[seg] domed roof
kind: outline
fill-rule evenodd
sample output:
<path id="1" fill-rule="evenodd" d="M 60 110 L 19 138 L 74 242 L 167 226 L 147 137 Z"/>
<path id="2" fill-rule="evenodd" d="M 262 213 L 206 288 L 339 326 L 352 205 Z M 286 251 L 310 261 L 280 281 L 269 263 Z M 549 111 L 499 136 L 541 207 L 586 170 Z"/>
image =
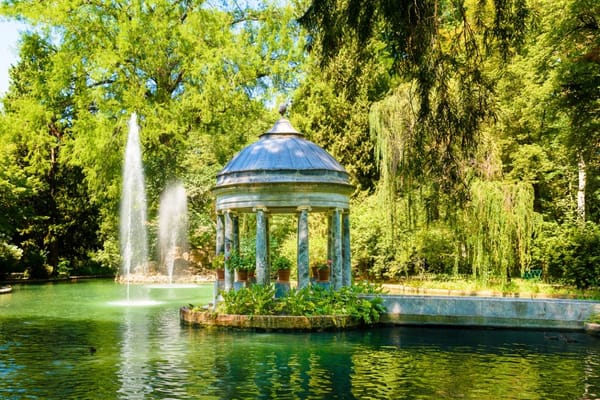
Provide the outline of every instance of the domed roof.
<path id="1" fill-rule="evenodd" d="M 242 149 L 217 175 L 217 187 L 235 184 L 275 183 L 290 182 L 320 182 L 349 185 L 349 176 L 343 167 L 326 151 L 314 143 L 305 139 L 302 134 L 295 130 L 287 119 L 282 118 L 275 123 L 271 130 L 260 136 L 260 140 Z"/>
<path id="2" fill-rule="evenodd" d="M 237 210 L 248 211 L 259 207 L 263 207 L 283 212 L 293 212 L 300 207 L 308 207 L 319 210 L 336 208 L 347 209 L 353 187 L 349 182 L 349 175 L 341 165 L 328 153 L 316 144 L 305 139 L 302 134 L 295 130 L 287 119 L 281 117 L 269 131 L 261 135 L 259 140 L 242 149 L 217 175 L 217 184 L 212 190 L 216 197 L 217 210 Z"/>

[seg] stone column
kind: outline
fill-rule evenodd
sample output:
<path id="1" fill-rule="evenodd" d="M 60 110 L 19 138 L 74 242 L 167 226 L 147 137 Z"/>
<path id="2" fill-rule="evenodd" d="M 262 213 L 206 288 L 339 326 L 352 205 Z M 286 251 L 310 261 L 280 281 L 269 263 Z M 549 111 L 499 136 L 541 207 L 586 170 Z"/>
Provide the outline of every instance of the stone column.
<path id="1" fill-rule="evenodd" d="M 333 262 L 334 256 L 335 239 L 334 226 L 334 218 L 333 213 L 328 213 L 327 218 L 328 216 L 328 228 L 327 251 L 327 260 Z M 329 279 L 332 284 L 333 281 L 333 265 L 331 262 L 330 275 Z"/>
<path id="2" fill-rule="evenodd" d="M 216 255 L 224 255 L 225 248 L 224 239 L 225 234 L 224 229 L 224 215 L 219 212 L 216 217 L 217 217 L 216 226 Z M 224 282 L 216 279 L 214 283 L 213 292 L 213 304 L 215 308 L 220 296 L 219 295 L 220 291 L 224 289 Z"/>
<path id="3" fill-rule="evenodd" d="M 342 261 L 343 259 L 342 268 L 342 286 L 349 286 L 352 284 L 351 265 L 351 258 L 350 235 L 350 225 L 349 210 L 345 211 L 342 216 Z"/>
<path id="4" fill-rule="evenodd" d="M 267 260 L 266 258 L 267 274 L 268 284 L 270 284 L 271 272 L 271 266 L 272 264 L 270 248 L 271 245 L 270 234 L 271 216 L 267 212 L 265 216 L 266 234 L 266 250 Z"/>
<path id="5" fill-rule="evenodd" d="M 225 247 L 224 251 L 225 259 L 225 290 L 228 291 L 233 288 L 234 278 L 234 271 L 230 269 L 229 262 L 229 258 L 231 257 L 233 248 L 233 226 L 232 213 L 228 210 L 225 214 L 224 219 L 225 241 L 224 239 Z"/>
<path id="6" fill-rule="evenodd" d="M 299 207 L 297 235 L 297 252 L 298 288 L 300 289 L 308 286 L 310 282 L 309 271 L 309 236 L 308 217 L 309 207 Z"/>
<path id="7" fill-rule="evenodd" d="M 266 214 L 266 209 L 262 208 L 257 208 L 256 210 L 256 276 L 257 284 L 264 285 L 268 285 L 270 282 L 270 270 L 268 262 L 268 255 L 269 251 L 268 247 L 268 217 Z"/>
<path id="8" fill-rule="evenodd" d="M 333 232 L 334 236 L 333 247 L 332 272 L 332 285 L 335 290 L 339 290 L 342 286 L 342 228 L 341 219 L 342 209 L 336 209 L 333 214 L 332 218 Z"/>
<path id="9" fill-rule="evenodd" d="M 224 218 L 223 214 L 219 213 L 217 214 L 216 229 L 216 255 L 224 254 Z"/>
<path id="10" fill-rule="evenodd" d="M 232 253 L 237 254 L 239 254 L 240 249 L 239 234 L 239 216 L 236 212 L 232 212 Z"/>

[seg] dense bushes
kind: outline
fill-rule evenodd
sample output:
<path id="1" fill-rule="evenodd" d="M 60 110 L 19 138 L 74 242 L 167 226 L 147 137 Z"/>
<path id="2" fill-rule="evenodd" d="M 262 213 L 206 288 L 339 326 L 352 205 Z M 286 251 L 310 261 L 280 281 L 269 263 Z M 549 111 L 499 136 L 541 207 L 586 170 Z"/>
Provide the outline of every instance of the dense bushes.
<path id="1" fill-rule="evenodd" d="M 536 241 L 534 252 L 534 260 L 537 267 L 542 268 L 547 279 L 559 281 L 583 289 L 600 285 L 600 227 L 593 223 L 589 222 L 581 225 L 576 224 L 568 225 L 546 224 L 541 236 Z"/>
<path id="2" fill-rule="evenodd" d="M 300 315 L 304 316 L 323 315 L 349 315 L 358 319 L 367 324 L 375 323 L 385 311 L 382 298 L 376 295 L 382 292 L 378 287 L 366 284 L 361 284 L 348 287 L 344 287 L 337 291 L 316 286 L 310 286 L 302 289 L 290 291 L 286 296 L 275 298 L 275 288 L 272 284 L 267 286 L 255 285 L 238 290 L 232 290 L 222 293 L 223 301 L 218 304 L 217 312 L 228 314 L 257 315 Z M 373 298 L 368 299 L 361 297 L 360 294 L 375 294 Z"/>
<path id="3" fill-rule="evenodd" d="M 472 182 L 470 199 L 463 207 L 445 211 L 446 216 L 434 218 L 428 216 L 425 204 L 427 200 L 426 194 L 416 191 L 402 198 L 397 198 L 393 205 L 379 194 L 358 197 L 353 204 L 353 223 L 352 238 L 353 262 L 359 264 L 360 271 L 367 271 L 367 277 L 371 278 L 396 280 L 413 275 L 469 275 L 484 282 L 491 278 L 506 278 L 510 276 L 519 276 L 530 267 L 532 239 L 535 235 L 540 217 L 533 209 L 533 190 L 531 185 L 523 183 L 481 182 Z"/>

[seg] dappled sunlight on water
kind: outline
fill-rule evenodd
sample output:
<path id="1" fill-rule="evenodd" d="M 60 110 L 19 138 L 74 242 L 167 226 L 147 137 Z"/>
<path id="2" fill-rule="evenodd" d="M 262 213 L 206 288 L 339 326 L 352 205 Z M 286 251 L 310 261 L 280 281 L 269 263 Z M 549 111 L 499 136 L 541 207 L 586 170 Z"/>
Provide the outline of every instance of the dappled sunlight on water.
<path id="1" fill-rule="evenodd" d="M 180 283 L 172 283 L 168 284 L 157 284 L 145 285 L 150 289 L 185 289 L 198 288 L 198 284 Z"/>
<path id="2" fill-rule="evenodd" d="M 17 287 L 10 300 L 0 301 L 0 398 L 15 399 L 142 399 L 366 399 L 591 399 L 600 398 L 600 339 L 575 332 L 423 328 L 391 328 L 325 333 L 263 333 L 200 329 L 179 324 L 178 308 L 183 304 L 206 304 L 212 297 L 212 284 L 177 290 L 136 288 L 150 306 L 115 305 L 123 300 L 124 288 L 111 282 L 85 282 L 77 284 L 47 285 Z"/>
<path id="3" fill-rule="evenodd" d="M 131 307 L 140 307 L 155 306 L 163 304 L 163 302 L 152 300 L 120 300 L 118 301 L 114 301 L 108 302 L 108 305 L 114 306 Z"/>

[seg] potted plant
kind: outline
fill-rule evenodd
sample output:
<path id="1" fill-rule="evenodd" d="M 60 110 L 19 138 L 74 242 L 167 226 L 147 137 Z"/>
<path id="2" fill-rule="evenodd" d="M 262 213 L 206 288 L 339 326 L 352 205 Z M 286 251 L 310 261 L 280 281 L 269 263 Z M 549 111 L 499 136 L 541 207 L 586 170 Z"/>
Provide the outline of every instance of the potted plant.
<path id="1" fill-rule="evenodd" d="M 272 266 L 273 270 L 277 272 L 278 280 L 280 282 L 289 282 L 291 265 L 291 261 L 285 256 L 279 255 L 273 261 Z"/>
<path id="2" fill-rule="evenodd" d="M 244 264 L 247 271 L 247 277 L 249 281 L 254 281 L 256 269 L 256 257 L 253 255 L 247 255 L 245 258 L 245 264 Z"/>
<path id="3" fill-rule="evenodd" d="M 224 280 L 225 266 L 224 261 L 225 263 L 225 259 L 223 254 L 219 254 L 212 259 L 210 265 L 210 269 L 216 271 L 217 279 L 218 280 Z"/>
<path id="4" fill-rule="evenodd" d="M 311 265 L 311 273 L 312 277 L 316 280 L 318 280 L 319 263 L 317 262 L 313 262 Z"/>
<path id="5" fill-rule="evenodd" d="M 237 279 L 239 281 L 247 281 L 249 271 L 254 271 L 255 267 L 255 261 L 252 257 L 247 255 L 243 256 L 238 253 L 234 253 L 230 256 L 229 263 L 230 268 L 236 271 Z"/>
<path id="6" fill-rule="evenodd" d="M 330 273 L 332 261 L 330 260 L 325 261 L 319 260 L 320 261 L 316 261 L 313 265 L 316 267 L 317 271 L 317 277 L 318 281 L 329 281 L 330 279 Z"/>

